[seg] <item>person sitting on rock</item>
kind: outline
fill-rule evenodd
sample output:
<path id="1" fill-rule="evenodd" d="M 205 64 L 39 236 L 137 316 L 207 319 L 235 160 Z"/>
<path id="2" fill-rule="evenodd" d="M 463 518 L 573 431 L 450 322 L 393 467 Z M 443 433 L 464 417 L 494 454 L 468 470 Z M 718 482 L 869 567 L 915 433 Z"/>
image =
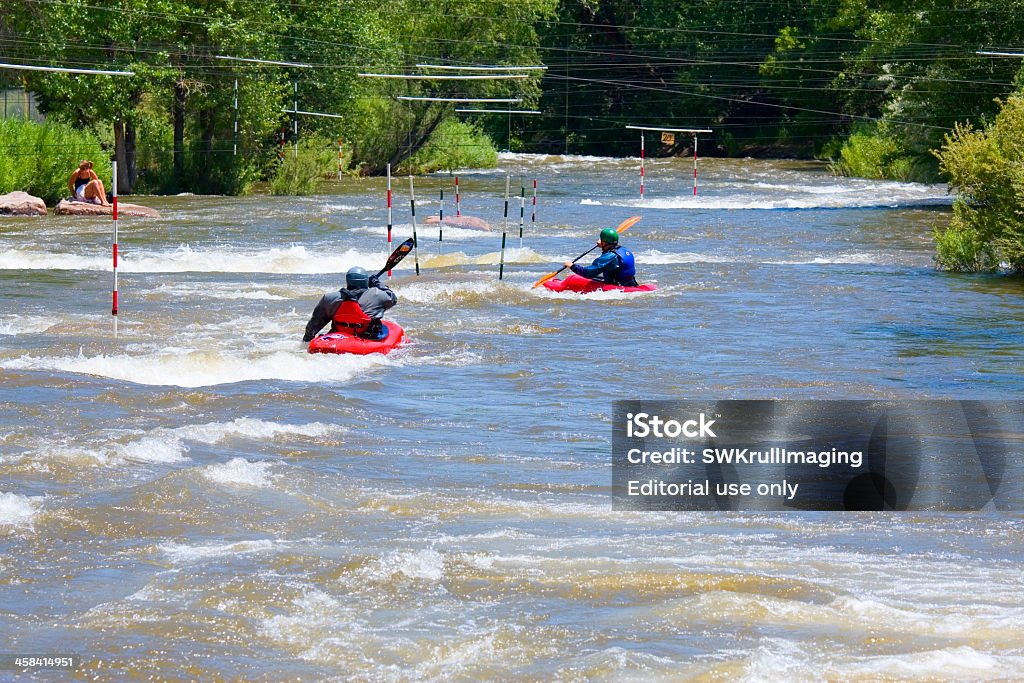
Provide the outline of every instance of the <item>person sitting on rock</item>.
<path id="1" fill-rule="evenodd" d="M 104 186 L 102 181 L 93 170 L 93 162 L 84 159 L 68 179 L 68 187 L 72 194 L 74 200 L 103 205 L 109 205 Z"/>

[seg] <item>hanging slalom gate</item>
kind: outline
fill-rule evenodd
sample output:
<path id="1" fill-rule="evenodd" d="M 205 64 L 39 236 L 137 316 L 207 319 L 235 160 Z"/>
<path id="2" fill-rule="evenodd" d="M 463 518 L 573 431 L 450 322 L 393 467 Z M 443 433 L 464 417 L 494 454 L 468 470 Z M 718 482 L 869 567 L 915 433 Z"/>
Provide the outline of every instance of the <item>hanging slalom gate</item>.
<path id="1" fill-rule="evenodd" d="M 698 133 L 712 133 L 713 131 L 709 129 L 674 128 L 658 127 L 653 127 L 630 125 L 626 125 L 625 128 L 641 131 L 640 172 L 640 196 L 641 202 L 644 198 L 645 176 L 645 140 L 644 131 L 652 131 L 664 133 L 689 133 L 693 135 L 693 196 L 695 200 L 697 196 L 697 165 L 698 159 L 697 155 Z"/>

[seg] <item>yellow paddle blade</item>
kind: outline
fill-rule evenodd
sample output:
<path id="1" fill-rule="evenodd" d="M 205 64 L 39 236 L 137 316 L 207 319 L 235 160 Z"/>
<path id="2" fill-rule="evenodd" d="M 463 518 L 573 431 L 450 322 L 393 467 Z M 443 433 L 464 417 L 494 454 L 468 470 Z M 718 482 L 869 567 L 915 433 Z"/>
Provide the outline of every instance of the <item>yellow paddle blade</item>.
<path id="1" fill-rule="evenodd" d="M 553 272 L 546 275 L 541 278 L 533 284 L 532 288 L 535 288 L 556 277 L 560 271 L 565 269 L 564 268 L 557 271 Z"/>
<path id="2" fill-rule="evenodd" d="M 641 220 L 642 216 L 633 216 L 623 221 L 615 230 L 620 234 Z"/>

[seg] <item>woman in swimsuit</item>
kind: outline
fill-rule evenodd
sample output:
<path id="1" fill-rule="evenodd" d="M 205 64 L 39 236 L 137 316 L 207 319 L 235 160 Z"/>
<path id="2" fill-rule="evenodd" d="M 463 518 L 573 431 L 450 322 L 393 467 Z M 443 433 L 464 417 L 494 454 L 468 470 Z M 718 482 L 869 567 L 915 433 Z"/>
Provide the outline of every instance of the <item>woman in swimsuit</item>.
<path id="1" fill-rule="evenodd" d="M 84 159 L 68 179 L 68 186 L 75 200 L 88 202 L 101 205 L 108 205 L 105 189 L 102 181 L 93 170 L 93 162 Z"/>

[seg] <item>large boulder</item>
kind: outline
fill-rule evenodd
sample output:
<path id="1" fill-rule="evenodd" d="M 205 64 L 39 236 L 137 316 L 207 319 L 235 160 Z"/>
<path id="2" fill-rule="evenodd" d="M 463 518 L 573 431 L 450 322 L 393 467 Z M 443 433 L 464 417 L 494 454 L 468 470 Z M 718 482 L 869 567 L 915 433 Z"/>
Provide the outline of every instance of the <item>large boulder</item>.
<path id="1" fill-rule="evenodd" d="M 16 191 L 6 194 L 0 196 L 0 215 L 29 216 L 43 216 L 47 215 L 47 209 L 45 203 L 42 199 L 21 191 Z"/>
<path id="2" fill-rule="evenodd" d="M 444 219 L 444 225 L 452 227 L 468 229 L 473 229 L 489 231 L 493 228 L 482 218 L 463 215 L 464 216 L 446 216 Z M 429 216 L 424 220 L 428 224 L 435 225 L 441 222 L 439 216 Z"/>
<path id="3" fill-rule="evenodd" d="M 74 201 L 65 199 L 60 201 L 54 210 L 54 215 L 93 216 L 112 216 L 112 205 L 99 205 L 88 202 Z M 118 212 L 120 216 L 159 218 L 160 214 L 154 209 L 140 205 L 118 202 Z"/>

